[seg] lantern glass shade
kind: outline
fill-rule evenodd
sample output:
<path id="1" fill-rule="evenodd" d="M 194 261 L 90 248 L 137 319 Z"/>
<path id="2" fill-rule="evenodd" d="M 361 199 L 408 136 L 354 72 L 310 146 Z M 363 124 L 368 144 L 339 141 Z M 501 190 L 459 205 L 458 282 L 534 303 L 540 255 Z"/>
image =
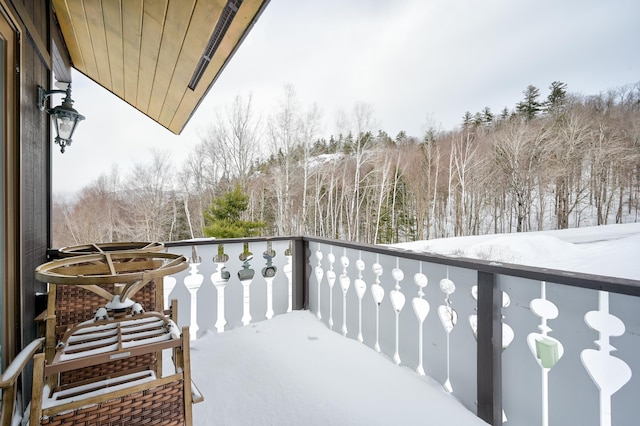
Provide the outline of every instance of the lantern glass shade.
<path id="1" fill-rule="evenodd" d="M 62 105 L 46 110 L 51 116 L 54 123 L 56 134 L 55 143 L 59 144 L 62 153 L 65 153 L 65 148 L 71 144 L 73 134 L 79 122 L 86 118 L 72 108 L 72 101 L 69 95 L 63 100 Z"/>
<path id="2" fill-rule="evenodd" d="M 52 118 L 53 119 L 56 131 L 56 136 L 59 138 L 68 140 L 70 143 L 73 134 L 79 122 L 85 118 L 74 110 L 70 111 L 59 106 L 48 111 Z"/>

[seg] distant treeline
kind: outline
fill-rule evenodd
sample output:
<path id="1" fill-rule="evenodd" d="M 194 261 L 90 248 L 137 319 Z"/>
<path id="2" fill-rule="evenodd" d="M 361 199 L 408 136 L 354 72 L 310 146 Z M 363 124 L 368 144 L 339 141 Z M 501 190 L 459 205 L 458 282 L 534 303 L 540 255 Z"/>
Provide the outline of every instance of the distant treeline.
<path id="1" fill-rule="evenodd" d="M 212 122 L 209 132 L 178 171 L 166 154 L 154 152 L 150 164 L 137 166 L 125 177 L 115 170 L 86 186 L 73 201 L 54 202 L 54 245 L 61 246 L 90 241 L 132 240 L 168 241 L 202 236 L 213 215 L 207 213 L 216 197 L 231 192 L 239 185 L 249 199 L 241 220 L 264 223 L 263 235 L 315 235 L 372 243 L 391 243 L 450 236 L 540 230 L 638 221 L 640 186 L 640 82 L 586 97 L 568 93 L 566 83 L 552 82 L 545 98 L 535 86 L 526 87 L 522 101 L 495 114 L 488 107 L 476 113 L 465 112 L 458 129 L 445 131 L 432 126 L 423 135 L 411 136 L 402 131 L 394 137 L 374 128 L 373 108 L 366 104 L 356 104 L 351 114 L 339 118 L 343 132 L 326 140 L 318 137 L 318 107 L 300 108 L 293 88 L 288 85 L 274 115 L 261 123 L 252 109 L 251 99 L 239 98 Z"/>

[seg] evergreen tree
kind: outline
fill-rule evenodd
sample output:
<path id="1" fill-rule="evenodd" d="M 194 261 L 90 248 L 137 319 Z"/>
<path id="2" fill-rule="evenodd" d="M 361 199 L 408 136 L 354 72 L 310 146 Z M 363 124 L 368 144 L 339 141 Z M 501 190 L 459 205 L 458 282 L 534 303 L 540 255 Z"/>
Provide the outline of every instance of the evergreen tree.
<path id="1" fill-rule="evenodd" d="M 356 148 L 353 135 L 350 131 L 346 137 L 347 138 L 341 139 L 343 142 L 342 148 L 342 152 L 347 155 L 352 153 L 355 149 Z"/>
<path id="2" fill-rule="evenodd" d="M 407 137 L 406 131 L 402 130 L 396 135 L 396 136 L 395 140 L 398 145 L 400 145 L 407 141 L 408 135 Z"/>
<path id="3" fill-rule="evenodd" d="M 324 154 L 328 152 L 328 146 L 327 142 L 324 138 L 320 138 L 315 141 L 311 150 L 311 155 L 314 156 Z"/>
<path id="4" fill-rule="evenodd" d="M 338 152 L 339 142 L 339 140 L 336 140 L 332 134 L 330 137 L 330 138 L 328 146 L 328 153 L 334 153 Z"/>
<path id="5" fill-rule="evenodd" d="M 474 114 L 473 123 L 474 128 L 477 128 L 481 126 L 483 122 L 483 115 L 479 112 L 477 112 Z"/>
<path id="6" fill-rule="evenodd" d="M 551 83 L 549 88 L 550 92 L 544 105 L 545 112 L 551 115 L 557 115 L 563 111 L 566 101 L 566 93 L 567 84 L 557 81 Z"/>
<path id="7" fill-rule="evenodd" d="M 473 118 L 472 114 L 468 111 L 466 111 L 463 117 L 463 128 L 467 128 L 470 127 L 473 122 Z"/>
<path id="8" fill-rule="evenodd" d="M 424 145 L 433 144 L 436 142 L 437 131 L 432 127 L 430 127 L 425 133 L 423 140 Z"/>
<path id="9" fill-rule="evenodd" d="M 394 141 L 388 134 L 388 133 L 382 130 L 379 130 L 376 139 L 376 143 L 380 145 L 381 146 L 390 147 L 394 145 Z"/>
<path id="10" fill-rule="evenodd" d="M 490 126 L 493 122 L 494 120 L 494 116 L 489 107 L 487 105 L 482 111 L 482 117 L 483 121 L 486 126 Z"/>
<path id="11" fill-rule="evenodd" d="M 541 112 L 543 105 L 538 99 L 540 95 L 539 89 L 532 85 L 530 85 L 522 92 L 525 96 L 524 100 L 520 102 L 516 105 L 516 109 L 517 113 L 523 117 L 528 121 L 533 119 Z"/>
<path id="12" fill-rule="evenodd" d="M 372 132 L 368 131 L 363 133 L 357 138 L 357 152 L 361 152 L 364 148 L 365 149 L 370 145 L 370 141 L 374 140 L 373 139 L 373 137 Z"/>
<path id="13" fill-rule="evenodd" d="M 501 112 L 500 117 L 500 121 L 504 121 L 508 119 L 510 114 L 509 109 L 505 106 Z"/>
<path id="14" fill-rule="evenodd" d="M 260 230 L 266 226 L 263 222 L 242 220 L 243 213 L 247 210 L 249 197 L 242 190 L 239 184 L 234 189 L 215 198 L 208 210 L 204 212 L 205 220 L 205 224 L 204 235 L 208 237 L 225 238 L 235 238 L 248 237 L 258 235 Z"/>

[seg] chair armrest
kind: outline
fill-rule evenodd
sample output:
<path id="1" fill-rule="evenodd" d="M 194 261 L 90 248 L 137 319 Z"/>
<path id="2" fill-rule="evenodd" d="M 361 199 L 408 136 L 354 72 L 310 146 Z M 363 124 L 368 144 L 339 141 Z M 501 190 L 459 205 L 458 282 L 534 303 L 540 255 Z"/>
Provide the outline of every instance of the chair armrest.
<path id="1" fill-rule="evenodd" d="M 39 351 L 44 342 L 45 338 L 40 338 L 33 341 L 22 350 L 9 365 L 0 378 L 0 392 L 2 400 L 2 404 L 0 412 L 0 424 L 5 425 L 11 424 L 11 420 L 15 409 L 17 392 L 17 382 L 26 365 L 34 356 L 37 351 Z"/>
<path id="2" fill-rule="evenodd" d="M 48 312 L 45 308 L 45 310 L 41 312 L 38 316 L 35 317 L 34 321 L 37 322 L 42 322 L 46 321 L 48 313 Z"/>
<path id="3" fill-rule="evenodd" d="M 12 385 L 17 379 L 22 372 L 28 362 L 32 359 L 34 355 L 40 348 L 44 342 L 45 338 L 38 338 L 24 348 L 9 365 L 0 378 L 0 389 L 6 388 Z"/>
<path id="4" fill-rule="evenodd" d="M 191 383 L 192 403 L 195 404 L 204 401 L 204 397 L 194 382 L 191 379 Z"/>

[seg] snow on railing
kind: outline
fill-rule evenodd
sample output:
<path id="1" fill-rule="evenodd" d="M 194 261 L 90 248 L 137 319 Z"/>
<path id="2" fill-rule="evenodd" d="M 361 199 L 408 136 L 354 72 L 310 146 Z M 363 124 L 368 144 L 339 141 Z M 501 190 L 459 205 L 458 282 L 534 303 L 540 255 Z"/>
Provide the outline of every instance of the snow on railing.
<path id="1" fill-rule="evenodd" d="M 435 379 L 467 407 L 491 424 L 572 424 L 591 425 L 634 424 L 639 415 L 636 400 L 640 392 L 640 380 L 631 373 L 640 369 L 640 282 L 472 260 L 420 254 L 382 247 L 318 238 L 295 238 L 290 239 L 225 241 L 221 247 L 219 241 L 171 243 L 168 250 L 193 258 L 190 270 L 165 280 L 165 299 L 178 298 L 179 325 L 191 325 L 191 336 L 200 336 L 208 330 L 221 332 L 290 311 L 293 300 L 303 293 L 303 303 L 294 302 L 293 310 L 305 306 L 335 332 L 360 342 L 387 356 L 390 361 Z M 296 244 L 298 256 L 292 256 L 292 247 Z"/>

